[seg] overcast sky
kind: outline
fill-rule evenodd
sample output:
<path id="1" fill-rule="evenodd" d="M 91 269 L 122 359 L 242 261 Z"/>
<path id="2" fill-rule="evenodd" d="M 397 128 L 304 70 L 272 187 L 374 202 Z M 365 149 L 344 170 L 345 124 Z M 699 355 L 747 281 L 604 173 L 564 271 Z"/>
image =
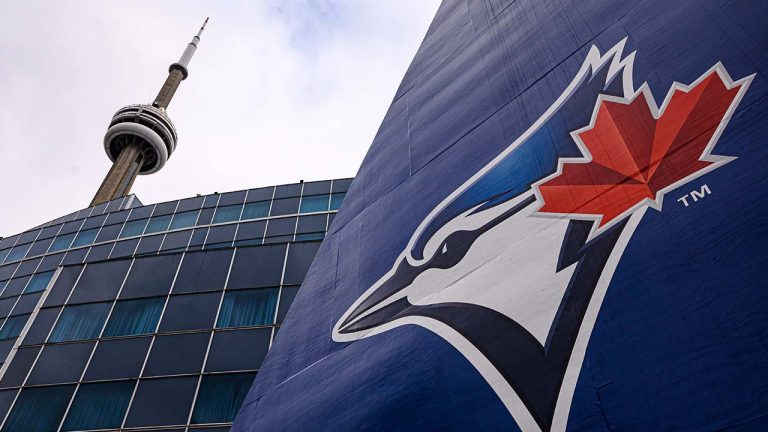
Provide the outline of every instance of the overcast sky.
<path id="1" fill-rule="evenodd" d="M 206 15 L 212 17 L 190 66 L 190 77 L 182 83 L 167 112 L 179 131 L 178 147 L 162 171 L 136 179 L 133 190 L 145 204 L 203 194 L 276 184 L 353 176 L 356 171 L 437 8 L 439 0 L 360 0 L 162 1 L 23 1 L 3 1 L 3 22 L 0 28 L 0 223 L 0 236 L 10 235 L 87 206 L 111 165 L 103 150 L 103 136 L 113 113 L 126 104 L 151 102 L 166 77 L 168 64 L 176 61 Z"/>

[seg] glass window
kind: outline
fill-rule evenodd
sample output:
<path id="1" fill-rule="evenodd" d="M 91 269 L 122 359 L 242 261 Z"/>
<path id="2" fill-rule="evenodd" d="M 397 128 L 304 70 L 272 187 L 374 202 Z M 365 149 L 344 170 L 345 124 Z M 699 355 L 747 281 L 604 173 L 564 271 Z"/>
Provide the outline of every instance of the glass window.
<path id="1" fill-rule="evenodd" d="M 161 252 L 174 251 L 181 251 L 185 250 L 189 242 L 190 238 L 192 234 L 192 230 L 186 230 L 182 231 L 172 232 L 166 235 L 161 248 Z"/>
<path id="2" fill-rule="evenodd" d="M 266 237 L 283 236 L 289 236 L 292 238 L 296 227 L 297 221 L 297 217 L 290 217 L 288 218 L 272 219 L 268 222 L 266 233 Z"/>
<path id="3" fill-rule="evenodd" d="M 225 206 L 237 204 L 242 204 L 245 200 L 247 191 L 236 191 L 234 192 L 222 193 L 218 202 L 218 206 Z"/>
<path id="4" fill-rule="evenodd" d="M 170 297 L 160 326 L 160 331 L 194 330 L 199 329 L 208 329 L 212 328 L 215 320 L 216 312 L 218 308 L 221 292 L 215 292 L 214 293 L 175 295 Z"/>
<path id="5" fill-rule="evenodd" d="M 97 228 L 101 226 L 108 216 L 106 214 L 87 218 L 85 222 L 81 228 L 81 230 L 88 230 L 92 228 Z"/>
<path id="6" fill-rule="evenodd" d="M 133 427 L 186 424 L 199 378 L 195 377 L 184 377 L 140 380 L 135 397 L 129 411 L 125 426 Z"/>
<path id="7" fill-rule="evenodd" d="M 64 250 L 69 248 L 74 239 L 76 235 L 75 233 L 65 235 L 56 237 L 54 241 L 49 250 L 49 252 L 54 252 Z"/>
<path id="8" fill-rule="evenodd" d="M 46 271 L 48 272 L 38 273 L 32 276 L 26 287 L 24 291 L 26 293 L 36 292 L 45 290 L 54 274 L 54 271 Z"/>
<path id="9" fill-rule="evenodd" d="M 218 290 L 223 288 L 225 283 L 233 252 L 232 250 L 217 250 L 212 251 L 189 253 L 184 256 L 173 290 L 174 294 L 183 293 Z"/>
<path id="10" fill-rule="evenodd" d="M 286 315 L 298 292 L 300 287 L 298 286 L 285 286 L 281 288 L 281 289 L 277 320 L 277 324 L 281 324 L 284 320 Z"/>
<path id="11" fill-rule="evenodd" d="M 248 190 L 246 201 L 249 202 L 271 200 L 273 196 L 274 191 L 274 187 L 270 186 L 272 187 L 267 187 L 255 189 Z"/>
<path id="12" fill-rule="evenodd" d="M 25 294 L 19 297 L 17 302 L 12 311 L 12 315 L 28 314 L 32 312 L 35 308 L 43 294 L 42 292 L 37 292 L 35 293 Z"/>
<path id="13" fill-rule="evenodd" d="M 68 304 L 97 302 L 111 300 L 115 298 L 122 284 L 129 267 L 131 263 L 130 260 L 118 260 L 88 264 L 84 269 L 75 289 L 68 301 Z"/>
<path id="14" fill-rule="evenodd" d="M 187 211 L 192 210 L 199 210 L 203 203 L 205 197 L 194 197 L 190 198 L 184 199 L 179 202 L 176 210 L 177 214 Z"/>
<path id="15" fill-rule="evenodd" d="M 219 200 L 219 193 L 215 193 L 210 195 L 205 196 L 205 199 L 203 204 L 203 208 L 214 207 L 216 206 Z"/>
<path id="16" fill-rule="evenodd" d="M 115 243 L 113 250 L 111 251 L 110 258 L 117 258 L 128 257 L 133 255 L 140 240 L 139 238 L 134 238 L 132 239 L 122 240 Z"/>
<path id="17" fill-rule="evenodd" d="M 272 328 L 256 328 L 254 329 L 246 329 L 219 331 L 215 332 L 205 368 L 206 372 L 216 372 L 246 370 L 254 370 L 260 367 L 268 350 L 271 336 Z"/>
<path id="18" fill-rule="evenodd" d="M 243 205 L 233 205 L 229 206 L 217 207 L 213 220 L 213 224 L 220 223 L 229 222 L 239 220 Z"/>
<path id="19" fill-rule="evenodd" d="M 123 227 L 122 231 L 119 237 L 122 238 L 128 237 L 137 236 L 142 234 L 148 222 L 148 219 L 140 219 L 127 222 Z"/>
<path id="20" fill-rule="evenodd" d="M 233 421 L 248 392 L 255 377 L 255 373 L 203 376 L 193 412 L 191 423 L 195 424 L 210 423 L 221 423 Z"/>
<path id="21" fill-rule="evenodd" d="M 30 243 L 25 245 L 15 246 L 8 255 L 5 262 L 9 262 L 21 259 L 25 256 L 27 252 L 31 245 Z"/>
<path id="22" fill-rule="evenodd" d="M 341 179 L 333 180 L 333 183 L 332 190 L 334 193 L 339 192 L 346 192 L 349 188 L 353 180 L 352 178 L 347 178 L 349 179 Z"/>
<path id="23" fill-rule="evenodd" d="M 318 215 L 304 216 L 300 217 L 298 222 L 296 232 L 299 233 L 311 233 L 324 232 L 326 229 L 327 217 L 324 213 L 323 215 Z"/>
<path id="24" fill-rule="evenodd" d="M 77 220 L 79 221 L 68 222 L 63 225 L 59 234 L 66 234 L 75 233 L 79 230 L 82 225 L 84 221 L 85 220 Z"/>
<path id="25" fill-rule="evenodd" d="M 89 364 L 88 369 L 84 377 L 85 380 L 101 380 L 139 377 L 152 337 L 145 337 L 143 338 L 134 338 L 107 340 L 100 341 Z"/>
<path id="26" fill-rule="evenodd" d="M 163 241 L 164 234 L 155 235 L 142 237 L 140 242 L 135 252 L 136 255 L 149 254 L 153 254 L 159 251 L 161 245 Z"/>
<path id="27" fill-rule="evenodd" d="M 131 210 L 129 217 L 128 215 L 128 220 L 130 221 L 147 218 L 153 213 L 154 209 L 154 205 L 147 205 L 149 206 L 135 207 Z"/>
<path id="28" fill-rule="evenodd" d="M 197 250 L 201 249 L 210 228 L 205 228 L 199 228 L 195 229 L 189 243 L 188 250 Z"/>
<path id="29" fill-rule="evenodd" d="M 1 263 L 5 260 L 9 253 L 10 253 L 11 249 L 10 248 L 8 249 L 0 250 L 0 263 Z M 45 249 L 46 251 L 47 249 L 47 245 Z M 50 244 L 50 243 L 51 242 L 47 243 Z"/>
<path id="30" fill-rule="evenodd" d="M 33 432 L 45 432 L 57 430 L 66 410 L 75 387 L 73 384 L 66 386 L 59 386 L 36 388 L 27 388 L 22 390 L 12 410 L 3 426 L 2 431 L 14 432 L 18 431 Z"/>
<path id="31" fill-rule="evenodd" d="M 274 198 L 282 198 L 299 196 L 303 187 L 303 183 L 292 183 L 294 184 L 279 185 L 275 187 L 275 191 Z"/>
<path id="32" fill-rule="evenodd" d="M 198 220 L 196 224 L 199 225 L 206 225 L 211 223 L 215 209 L 213 208 L 204 208 L 200 213 Z"/>
<path id="33" fill-rule="evenodd" d="M 0 318 L 3 318 L 9 315 L 11 310 L 15 304 L 18 298 L 17 295 L 13 297 L 7 298 L 0 300 Z M 0 320 L 0 326 L 2 323 Z"/>
<path id="34" fill-rule="evenodd" d="M 331 210 L 337 210 L 339 209 L 344 198 L 346 193 L 335 193 L 331 195 L 330 211 Z"/>
<path id="35" fill-rule="evenodd" d="M 46 307 L 58 305 L 63 305 L 79 276 L 82 269 L 82 265 L 77 265 L 75 266 L 64 267 L 59 274 L 45 301 L 43 306 Z"/>
<path id="36" fill-rule="evenodd" d="M 157 232 L 166 231 L 171 223 L 172 215 L 164 215 L 152 217 L 149 221 L 145 230 L 145 234 L 148 234 Z"/>
<path id="37" fill-rule="evenodd" d="M 3 265 L 0 269 L 0 280 L 6 280 L 10 278 L 16 270 L 18 268 L 19 264 L 17 263 L 15 264 Z"/>
<path id="38" fill-rule="evenodd" d="M 300 213 L 307 213 L 327 211 L 329 204 L 329 195 L 316 195 L 314 196 L 304 196 L 302 199 L 300 209 Z"/>
<path id="39" fill-rule="evenodd" d="M 43 239 L 35 241 L 35 242 L 29 250 L 29 256 L 35 256 L 45 254 L 49 248 L 54 239 L 52 238 L 46 238 L 48 239 Z M 0 258 L 0 263 L 2 260 Z"/>
<path id="40" fill-rule="evenodd" d="M 104 332 L 103 336 L 122 336 L 146 334 L 155 332 L 165 301 L 165 297 L 143 299 L 120 301 L 116 302 L 114 309 L 110 317 Z"/>
<path id="41" fill-rule="evenodd" d="M 245 222 L 240 224 L 235 238 L 237 241 L 255 239 L 259 239 L 263 238 L 267 221 L 261 220 L 262 221 Z"/>
<path id="42" fill-rule="evenodd" d="M 111 303 L 108 302 L 104 303 L 100 303 L 70 306 L 65 307 L 49 339 L 52 342 L 58 342 L 71 341 L 95 338 L 99 335 L 110 309 Z"/>
<path id="43" fill-rule="evenodd" d="M 58 253 L 60 254 L 49 255 L 45 256 L 42 260 L 40 265 L 36 271 L 41 272 L 51 270 L 55 270 L 61 263 L 64 257 L 65 253 Z"/>
<path id="44" fill-rule="evenodd" d="M 172 375 L 192 373 L 200 373 L 207 350 L 211 332 L 195 333 L 157 336 L 154 343 L 144 371 L 144 376 Z"/>
<path id="45" fill-rule="evenodd" d="M 7 318 L 0 329 L 0 340 L 6 339 L 15 338 L 19 336 L 29 317 L 29 313 L 24 315 L 20 315 L 14 316 Z"/>
<path id="46" fill-rule="evenodd" d="M 121 424 L 131 398 L 135 384 L 134 380 L 118 382 L 94 383 L 81 385 L 76 394 L 63 426 L 62 430 L 66 431 L 119 428 Z"/>
<path id="47" fill-rule="evenodd" d="M 208 235 L 206 239 L 206 245 L 210 245 L 214 244 L 225 247 L 229 247 L 234 239 L 237 226 L 235 223 L 230 225 L 218 226 L 210 228 Z"/>
<path id="48" fill-rule="evenodd" d="M 122 225 L 118 224 L 110 225 L 102 227 L 99 233 L 95 242 L 97 243 L 104 242 L 116 239 L 121 231 Z"/>
<path id="49" fill-rule="evenodd" d="M 173 217 L 173 219 L 170 225 L 171 230 L 179 229 L 194 226 L 197 220 L 199 214 L 199 210 L 193 210 L 180 213 L 176 213 Z"/>
<path id="50" fill-rule="evenodd" d="M 57 225 L 53 226 L 47 227 L 43 229 L 38 237 L 38 240 L 52 237 L 56 235 L 59 231 L 61 227 L 61 225 Z"/>
<path id="51" fill-rule="evenodd" d="M 316 232 L 314 233 L 304 233 L 296 234 L 295 239 L 297 242 L 300 241 L 304 241 L 321 240 L 325 238 L 325 233 L 323 232 Z"/>
<path id="52" fill-rule="evenodd" d="M 314 182 L 306 182 L 305 181 L 302 194 L 306 196 L 308 195 L 325 194 L 330 193 L 331 189 L 331 181 L 318 181 Z"/>
<path id="53" fill-rule="evenodd" d="M 229 291 L 225 293 L 217 325 L 217 327 L 233 327 L 257 325 L 266 325 L 274 322 L 278 293 L 278 288 L 264 288 L 260 289 L 250 290 Z"/>
<path id="54" fill-rule="evenodd" d="M 288 285 L 301 284 L 321 244 L 320 242 L 307 242 L 305 243 L 294 243 L 290 245 L 287 258 L 285 271 L 283 279 L 283 283 Z"/>
<path id="55" fill-rule="evenodd" d="M 27 284 L 31 276 L 26 276 L 24 277 L 16 278 L 9 280 L 5 289 L 2 294 L 3 297 L 8 297 L 16 295 L 21 293 Z"/>
<path id="56" fill-rule="evenodd" d="M 85 261 L 90 263 L 91 262 L 106 260 L 109 256 L 114 245 L 114 243 L 105 244 L 94 246 L 89 249 L 87 257 Z"/>
<path id="57" fill-rule="evenodd" d="M 109 213 L 107 216 L 107 219 L 104 225 L 109 225 L 122 223 L 126 221 L 128 217 L 130 210 L 124 210 L 122 211 Z"/>
<path id="58" fill-rule="evenodd" d="M 233 263 L 228 283 L 228 288 L 250 288 L 280 285 L 281 280 L 283 263 L 285 258 L 286 245 L 281 245 L 261 246 L 239 249 L 238 250 Z"/>
<path id="59" fill-rule="evenodd" d="M 87 230 L 83 231 L 80 231 L 77 235 L 71 247 L 76 247 L 88 245 L 92 244 L 96 238 L 97 234 L 98 234 L 99 228 L 95 228 Z"/>
<path id="60" fill-rule="evenodd" d="M 292 214 L 294 214 L 298 212 L 300 198 L 296 197 L 292 198 L 277 199 L 273 200 L 270 213 L 272 217 L 273 216 Z"/>
<path id="61" fill-rule="evenodd" d="M 18 349 L 12 361 L 8 367 L 0 382 L 1 387 L 21 386 L 26 378 L 42 347 L 22 348 L 24 347 Z"/>
<path id="62" fill-rule="evenodd" d="M 59 383 L 76 382 L 78 381 L 84 370 L 96 342 L 84 342 L 86 343 L 62 344 L 48 345 L 44 347 L 26 383 L 28 385 L 39 385 Z"/>
<path id="63" fill-rule="evenodd" d="M 33 321 L 32 324 L 23 341 L 23 345 L 31 345 L 44 343 L 61 309 L 60 307 L 41 309 Z"/>
<path id="64" fill-rule="evenodd" d="M 270 207 L 270 201 L 263 201 L 259 202 L 255 202 L 247 203 L 244 208 L 241 220 L 255 219 L 258 218 L 263 218 L 268 216 Z"/>
<path id="65" fill-rule="evenodd" d="M 139 258 L 136 259 L 126 280 L 123 289 L 120 294 L 121 299 L 129 298 L 148 297 L 167 294 L 169 292 L 181 258 L 181 254 L 170 254 L 158 256 Z"/>
<path id="66" fill-rule="evenodd" d="M 39 265 L 42 259 L 43 258 L 36 258 L 34 259 L 29 259 L 21 262 L 16 271 L 14 277 L 28 276 L 34 273 L 36 269 Z"/>
<path id="67" fill-rule="evenodd" d="M 156 216 L 172 214 L 176 209 L 179 201 L 171 201 L 157 204 L 154 209 L 153 216 Z"/>

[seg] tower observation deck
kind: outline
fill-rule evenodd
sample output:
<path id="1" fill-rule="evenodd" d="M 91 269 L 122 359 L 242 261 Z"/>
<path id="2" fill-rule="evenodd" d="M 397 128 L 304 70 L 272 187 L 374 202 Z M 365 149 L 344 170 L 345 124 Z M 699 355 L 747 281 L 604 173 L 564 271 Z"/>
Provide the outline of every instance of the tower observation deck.
<path id="1" fill-rule="evenodd" d="M 177 132 L 166 111 L 179 85 L 189 75 L 188 66 L 199 44 L 201 35 L 208 21 L 207 17 L 198 32 L 187 46 L 179 60 L 169 66 L 169 74 L 152 104 L 138 104 L 125 106 L 117 111 L 113 117 L 104 138 L 104 149 L 113 164 L 91 202 L 92 206 L 129 194 L 132 185 L 138 175 L 152 174 L 161 170 L 176 148 L 177 142 Z"/>

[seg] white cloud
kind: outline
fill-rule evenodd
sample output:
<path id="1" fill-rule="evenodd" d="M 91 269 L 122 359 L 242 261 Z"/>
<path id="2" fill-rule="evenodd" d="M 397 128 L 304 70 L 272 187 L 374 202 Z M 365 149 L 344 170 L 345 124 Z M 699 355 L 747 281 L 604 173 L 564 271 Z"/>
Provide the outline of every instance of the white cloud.
<path id="1" fill-rule="evenodd" d="M 182 84 L 168 110 L 179 132 L 179 146 L 166 166 L 159 174 L 138 177 L 133 190 L 143 202 L 150 203 L 207 193 L 298 181 L 350 176 L 354 175 L 438 6 L 438 0 L 359 1 L 289 0 L 250 2 L 170 1 L 97 2 L 75 1 L 5 3 L 0 38 L 0 235 L 10 235 L 88 205 L 110 164 L 102 149 L 103 135 L 113 112 L 125 104 L 151 102 L 166 76 L 168 65 L 177 59 L 205 16 L 212 16 L 190 68 L 190 77 Z"/>

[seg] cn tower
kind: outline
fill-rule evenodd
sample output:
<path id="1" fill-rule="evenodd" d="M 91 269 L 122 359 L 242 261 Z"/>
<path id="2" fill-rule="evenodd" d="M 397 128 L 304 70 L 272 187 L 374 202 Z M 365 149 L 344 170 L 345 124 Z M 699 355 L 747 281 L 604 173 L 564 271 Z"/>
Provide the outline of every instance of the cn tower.
<path id="1" fill-rule="evenodd" d="M 188 75 L 188 67 L 200 41 L 200 37 L 208 21 L 207 17 L 198 32 L 187 46 L 178 62 L 170 64 L 168 76 L 152 104 L 138 104 L 125 106 L 117 111 L 113 117 L 104 138 L 104 149 L 113 164 L 95 195 L 90 205 L 94 206 L 129 194 L 132 185 L 138 175 L 152 174 L 161 170 L 177 146 L 177 132 L 166 111 L 179 85 Z"/>

